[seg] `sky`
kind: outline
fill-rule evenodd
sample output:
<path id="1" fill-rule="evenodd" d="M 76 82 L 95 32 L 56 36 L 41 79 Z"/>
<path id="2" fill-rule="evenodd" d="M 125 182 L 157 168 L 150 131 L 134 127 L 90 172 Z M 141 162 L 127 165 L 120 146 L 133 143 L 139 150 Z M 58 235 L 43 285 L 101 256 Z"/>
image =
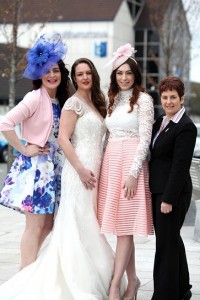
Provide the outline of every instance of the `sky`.
<path id="1" fill-rule="evenodd" d="M 184 5 L 185 5 L 186 10 L 188 10 L 188 14 L 187 16 L 191 34 L 192 35 L 191 50 L 190 78 L 190 80 L 196 82 L 200 82 L 200 32 L 200 1 L 198 0 L 182 0 Z"/>
<path id="2" fill-rule="evenodd" d="M 199 39 L 197 39 L 196 34 L 193 33 L 191 27 L 191 34 L 193 35 L 191 45 L 191 55 L 190 72 L 190 80 L 196 82 L 200 82 L 200 36 L 199 34 Z"/>
<path id="3" fill-rule="evenodd" d="M 190 73 L 190 80 L 196 82 L 200 82 L 200 47 L 198 47 L 194 46 L 194 49 L 191 50 L 191 56 Z"/>

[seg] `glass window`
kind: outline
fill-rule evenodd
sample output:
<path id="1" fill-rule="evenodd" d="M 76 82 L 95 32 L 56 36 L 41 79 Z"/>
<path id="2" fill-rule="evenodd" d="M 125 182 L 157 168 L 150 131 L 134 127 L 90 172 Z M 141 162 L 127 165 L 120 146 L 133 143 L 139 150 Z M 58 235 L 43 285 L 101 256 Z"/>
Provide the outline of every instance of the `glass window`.
<path id="1" fill-rule="evenodd" d="M 148 60 L 147 63 L 147 72 L 150 73 L 158 73 L 158 60 Z"/>
<path id="2" fill-rule="evenodd" d="M 142 30 L 135 30 L 135 40 L 136 44 L 138 42 L 144 42 L 144 31 Z"/>
<path id="3" fill-rule="evenodd" d="M 152 30 L 148 30 L 147 37 L 147 41 L 150 42 L 158 42 L 159 40 L 158 36 L 156 32 Z"/>
<path id="4" fill-rule="evenodd" d="M 139 60 L 137 59 L 138 64 L 141 71 L 143 70 L 143 66 L 144 64 L 143 60 Z"/>
<path id="5" fill-rule="evenodd" d="M 142 46 L 137 45 L 135 48 L 136 48 L 137 52 L 135 53 L 135 57 L 139 58 L 137 57 L 143 57 L 144 55 L 143 56 L 143 51 L 144 47 Z"/>
<path id="6" fill-rule="evenodd" d="M 147 57 L 151 58 L 155 58 L 159 57 L 159 46 L 157 45 L 151 46 L 153 45 L 148 45 L 147 50 Z"/>
<path id="7" fill-rule="evenodd" d="M 152 92 L 157 90 L 158 89 L 158 85 L 159 79 L 158 75 L 147 74 L 147 81 L 146 86 L 147 90 Z"/>

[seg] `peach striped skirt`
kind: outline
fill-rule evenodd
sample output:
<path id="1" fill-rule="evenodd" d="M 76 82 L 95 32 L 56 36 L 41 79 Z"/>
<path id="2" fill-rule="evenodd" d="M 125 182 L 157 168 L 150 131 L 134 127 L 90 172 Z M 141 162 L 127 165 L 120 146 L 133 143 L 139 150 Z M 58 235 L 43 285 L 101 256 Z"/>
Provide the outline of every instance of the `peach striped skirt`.
<path id="1" fill-rule="evenodd" d="M 99 183 L 98 204 L 98 219 L 102 233 L 112 233 L 119 236 L 128 235 L 146 236 L 153 233 L 151 198 L 149 187 L 148 163 L 145 161 L 139 175 L 137 189 L 136 193 L 132 199 L 128 200 L 124 197 L 124 193 L 123 184 L 130 170 L 138 144 L 138 139 L 131 139 L 127 140 L 109 141 L 105 153 L 102 164 Z"/>

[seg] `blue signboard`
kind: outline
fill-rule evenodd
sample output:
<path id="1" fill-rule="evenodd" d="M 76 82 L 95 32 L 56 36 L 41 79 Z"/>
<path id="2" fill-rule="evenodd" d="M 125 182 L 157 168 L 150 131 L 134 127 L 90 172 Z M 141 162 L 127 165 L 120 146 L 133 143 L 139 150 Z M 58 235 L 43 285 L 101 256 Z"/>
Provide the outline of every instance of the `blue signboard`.
<path id="1" fill-rule="evenodd" d="M 98 57 L 106 57 L 107 55 L 107 42 L 94 42 L 94 55 Z"/>

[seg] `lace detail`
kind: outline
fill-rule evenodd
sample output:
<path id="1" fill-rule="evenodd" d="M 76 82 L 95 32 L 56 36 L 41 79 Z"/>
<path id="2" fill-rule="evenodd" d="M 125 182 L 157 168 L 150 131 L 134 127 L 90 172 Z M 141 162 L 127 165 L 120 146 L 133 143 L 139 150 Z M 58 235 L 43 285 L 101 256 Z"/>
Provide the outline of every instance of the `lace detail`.
<path id="1" fill-rule="evenodd" d="M 82 163 L 84 162 L 86 166 L 91 162 L 91 157 L 94 157 L 94 164 L 100 165 L 101 158 L 99 156 L 97 160 L 98 153 L 97 149 L 102 149 L 102 139 L 106 131 L 106 127 L 104 121 L 105 120 L 101 120 L 97 113 L 89 109 L 77 96 L 72 96 L 64 103 L 63 109 L 67 110 L 71 110 L 75 112 L 79 117 L 76 123 L 73 133 L 71 137 L 71 142 L 75 149 L 77 154 L 79 153 L 80 157 L 84 156 L 84 161 L 82 159 Z M 86 149 L 92 151 L 86 153 Z M 96 154 L 92 153 L 96 151 Z M 103 155 L 100 152 L 99 155 Z M 82 155 L 85 153 L 85 156 Z"/>
<path id="2" fill-rule="evenodd" d="M 139 134 L 138 134 L 137 130 L 132 130 L 134 131 L 129 130 L 125 131 L 121 129 L 113 129 L 110 133 L 108 140 L 110 141 L 111 140 L 122 140 L 134 138 L 139 138 Z"/>
<path id="3" fill-rule="evenodd" d="M 124 103 L 126 103 L 130 104 L 130 99 L 132 95 L 132 88 L 131 90 L 123 92 L 120 92 L 116 97 L 115 102 L 116 106 L 119 105 L 124 105 Z"/>
<path id="4" fill-rule="evenodd" d="M 74 96 L 73 96 L 69 98 L 65 103 L 63 107 L 63 110 L 71 110 L 75 112 L 78 116 L 82 116 L 85 113 L 86 109 L 78 98 Z"/>
<path id="5" fill-rule="evenodd" d="M 138 111 L 139 133 L 139 142 L 131 169 L 129 173 L 129 175 L 133 175 L 136 179 L 139 175 L 140 171 L 142 167 L 143 162 L 147 157 L 148 152 L 151 139 L 153 122 L 154 122 L 154 114 L 153 101 L 151 97 L 147 94 L 143 93 L 142 92 L 138 100 Z"/>
<path id="6" fill-rule="evenodd" d="M 141 92 L 138 99 L 137 104 L 134 104 L 133 111 L 129 113 L 130 107 L 130 98 L 132 94 L 132 88 L 131 90 L 125 91 L 120 92 L 116 97 L 113 109 L 111 116 L 106 116 L 106 125 L 110 133 L 109 140 L 123 140 L 135 138 L 139 139 L 139 140 L 135 155 L 129 174 L 134 176 L 136 178 L 138 177 L 144 161 L 147 157 L 149 146 L 151 139 L 152 129 L 154 118 L 154 114 L 153 101 L 150 95 L 145 93 Z"/>
<path id="7" fill-rule="evenodd" d="M 132 95 L 132 89 L 128 91 L 122 91 L 118 94 L 117 95 L 115 98 L 115 101 L 113 106 L 113 110 L 118 106 L 122 106 L 126 105 L 124 104 L 129 105 L 129 110 L 130 108 L 130 99 Z M 137 103 L 135 106 L 136 109 L 137 105 Z"/>

